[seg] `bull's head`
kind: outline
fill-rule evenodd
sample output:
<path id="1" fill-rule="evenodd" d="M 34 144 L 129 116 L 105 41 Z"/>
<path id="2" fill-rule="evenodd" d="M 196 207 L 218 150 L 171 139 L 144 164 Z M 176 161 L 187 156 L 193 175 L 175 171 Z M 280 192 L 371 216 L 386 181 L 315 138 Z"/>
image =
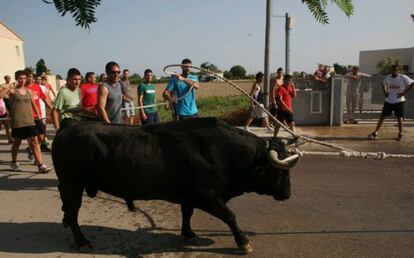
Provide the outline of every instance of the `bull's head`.
<path id="1" fill-rule="evenodd" d="M 268 163 L 273 167 L 271 174 L 271 182 L 272 194 L 275 199 L 282 201 L 289 198 L 291 193 L 290 190 L 290 180 L 289 169 L 295 166 L 299 159 L 299 154 L 288 155 L 286 149 L 285 144 L 278 138 L 273 138 L 269 143 L 268 151 L 267 156 Z"/>

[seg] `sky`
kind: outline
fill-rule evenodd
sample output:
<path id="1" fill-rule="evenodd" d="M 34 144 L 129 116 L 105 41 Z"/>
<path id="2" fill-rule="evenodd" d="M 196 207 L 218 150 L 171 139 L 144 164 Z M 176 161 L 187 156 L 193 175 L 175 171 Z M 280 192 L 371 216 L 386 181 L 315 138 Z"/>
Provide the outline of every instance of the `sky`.
<path id="1" fill-rule="evenodd" d="M 0 19 L 25 39 L 24 47 L 26 66 L 34 66 L 41 57 L 45 60 L 47 67 L 55 74 L 65 75 L 69 68 L 76 67 L 84 74 L 89 71 L 101 74 L 107 61 L 117 61 L 122 69 L 127 68 L 133 73 L 143 74 L 144 69 L 150 68 L 158 75 L 163 76 L 162 69 L 165 65 L 180 63 L 183 58 L 190 58 L 196 66 L 204 62 L 213 63 L 222 70 L 228 70 L 235 65 L 243 65 L 249 74 L 264 70 L 264 53 L 266 0 L 103 0 L 96 11 L 97 23 L 92 24 L 90 30 L 77 27 L 69 14 L 62 18 L 53 5 L 49 5 L 40 0 L 0 0 Z M 287 11 L 294 19 L 295 23 L 291 33 L 291 71 L 314 72 L 318 63 L 329 64 L 337 63 L 345 65 L 359 63 L 359 51 L 379 49 L 414 47 L 414 22 L 410 16 L 414 11 L 414 0 L 354 0 L 355 12 L 349 19 L 330 0 L 327 10 L 330 20 L 330 25 L 322 25 L 315 20 L 305 5 L 299 0 L 273 0 L 273 15 L 284 15 Z M 271 72 L 285 65 L 285 44 L 284 18 L 273 17 L 272 21 L 271 54 Z"/>

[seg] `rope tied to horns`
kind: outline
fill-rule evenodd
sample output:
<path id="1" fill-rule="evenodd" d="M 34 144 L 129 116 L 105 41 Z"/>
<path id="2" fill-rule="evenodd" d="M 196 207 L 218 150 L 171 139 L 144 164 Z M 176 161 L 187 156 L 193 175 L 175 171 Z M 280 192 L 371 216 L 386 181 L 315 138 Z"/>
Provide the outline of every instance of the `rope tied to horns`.
<path id="1" fill-rule="evenodd" d="M 229 84 L 240 92 L 261 108 L 264 113 L 266 113 L 271 120 L 276 123 L 292 136 L 292 140 L 294 140 L 290 142 L 297 146 L 301 145 L 305 143 L 313 143 L 334 149 L 339 150 L 336 152 L 304 151 L 301 151 L 296 147 L 294 151 L 300 155 L 313 155 L 336 156 L 340 156 L 348 158 L 365 158 L 363 159 L 371 158 L 377 160 L 383 160 L 386 158 L 405 158 L 410 159 L 414 158 L 414 155 L 406 154 L 388 154 L 384 152 L 368 152 L 358 151 L 345 147 L 336 144 L 330 143 L 324 141 L 320 141 L 311 137 L 303 135 L 299 135 L 295 133 L 283 123 L 270 113 L 266 108 L 262 107 L 259 103 L 240 87 L 233 82 L 217 74 L 206 69 L 190 65 L 186 65 L 187 67 L 201 71 L 206 73 Z M 163 70 L 166 73 L 172 75 L 177 74 L 174 72 L 168 71 L 169 68 L 174 67 L 181 67 L 183 64 L 172 64 L 164 67 Z"/>

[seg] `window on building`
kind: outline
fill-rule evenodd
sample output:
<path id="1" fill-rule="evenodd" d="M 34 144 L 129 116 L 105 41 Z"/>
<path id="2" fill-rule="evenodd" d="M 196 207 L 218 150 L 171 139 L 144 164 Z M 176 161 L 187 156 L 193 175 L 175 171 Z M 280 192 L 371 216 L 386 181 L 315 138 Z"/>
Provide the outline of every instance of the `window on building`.
<path id="1" fill-rule="evenodd" d="M 310 113 L 313 114 L 321 114 L 322 112 L 322 93 L 319 91 L 312 91 L 311 94 L 311 109 Z"/>
<path id="2" fill-rule="evenodd" d="M 16 46 L 16 54 L 19 58 L 20 56 L 20 47 L 18 46 Z"/>

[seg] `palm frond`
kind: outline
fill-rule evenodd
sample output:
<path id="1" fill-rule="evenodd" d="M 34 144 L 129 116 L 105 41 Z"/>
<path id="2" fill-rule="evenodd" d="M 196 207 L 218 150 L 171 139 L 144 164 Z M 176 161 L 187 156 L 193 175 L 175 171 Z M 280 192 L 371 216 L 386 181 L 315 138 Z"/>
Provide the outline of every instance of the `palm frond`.
<path id="1" fill-rule="evenodd" d="M 95 14 L 95 10 L 100 4 L 102 0 L 45 0 L 41 0 L 44 2 L 49 4 L 53 4 L 59 13 L 64 17 L 67 13 L 71 14 L 75 21 L 77 26 L 89 29 L 91 24 L 97 21 Z"/>
<path id="2" fill-rule="evenodd" d="M 326 12 L 326 8 L 328 4 L 328 0 L 302 0 L 302 3 L 306 4 L 308 8 L 311 12 L 317 21 L 323 24 L 329 24 L 329 18 Z M 338 6 L 348 17 L 352 15 L 354 11 L 354 6 L 352 2 L 352 0 L 331 0 L 334 4 Z"/>

